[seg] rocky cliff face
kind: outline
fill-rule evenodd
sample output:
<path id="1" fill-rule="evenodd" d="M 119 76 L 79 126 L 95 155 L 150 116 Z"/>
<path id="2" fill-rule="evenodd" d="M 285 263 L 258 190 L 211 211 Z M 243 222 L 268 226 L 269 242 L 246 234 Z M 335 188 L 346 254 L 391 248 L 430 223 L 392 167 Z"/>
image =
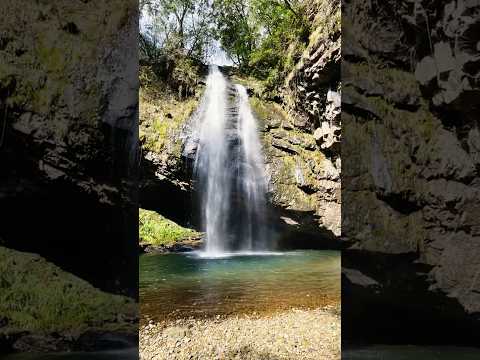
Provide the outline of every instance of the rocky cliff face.
<path id="1" fill-rule="evenodd" d="M 340 10 L 338 2 L 315 1 L 312 11 L 311 18 L 315 30 L 310 37 L 310 41 L 300 60 L 287 78 L 282 91 L 282 105 L 265 102 L 258 104 L 253 101 L 258 117 L 265 121 L 264 141 L 267 160 L 267 169 L 270 179 L 272 204 L 281 210 L 281 218 L 288 226 L 280 230 L 287 235 L 289 230 L 296 231 L 295 238 L 299 241 L 299 236 L 304 235 L 320 246 L 338 246 L 337 240 L 340 235 L 341 182 L 340 135 Z"/>
<path id="2" fill-rule="evenodd" d="M 135 251 L 137 232 L 136 166 L 138 147 L 137 106 L 138 102 L 137 49 L 132 44 L 137 44 L 137 2 L 112 0 L 100 3 L 62 1 L 54 2 L 2 1 L 0 9 L 3 20 L 0 38 L 0 96 L 2 116 L 0 135 L 0 156 L 2 165 L 0 215 L 2 219 L 1 238 L 4 245 L 18 249 L 39 253 L 62 267 L 104 288 L 127 291 L 134 294 L 137 286 L 136 274 L 121 269 L 136 268 Z M 105 261 L 111 264 L 106 270 Z"/>
<path id="3" fill-rule="evenodd" d="M 359 330 L 352 325 L 369 320 L 377 335 L 390 332 L 392 338 L 387 341 L 454 341 L 459 337 L 464 343 L 472 340 L 472 326 L 478 328 L 477 314 L 480 310 L 480 285 L 478 277 L 480 246 L 479 229 L 479 156 L 478 101 L 478 51 L 479 7 L 468 1 L 453 1 L 449 3 L 394 1 L 372 4 L 349 1 L 345 4 L 342 72 L 344 141 L 342 145 L 344 161 L 342 231 L 345 249 L 343 260 L 344 272 L 343 293 L 346 300 L 343 306 L 345 318 L 352 333 Z M 442 325 L 435 331 L 426 332 L 425 323 Z"/>
<path id="4" fill-rule="evenodd" d="M 202 79 L 205 74 L 205 69 L 190 63 L 184 58 L 184 63 L 171 64 L 174 69 L 170 78 L 165 79 L 160 76 L 153 65 L 141 65 L 140 70 L 141 87 L 140 92 L 140 140 L 142 151 L 140 187 L 140 205 L 145 208 L 156 211 L 170 219 L 191 227 L 193 214 L 190 210 L 193 205 L 192 193 L 193 189 L 191 159 L 195 154 L 185 154 L 184 149 L 186 137 L 185 128 L 189 123 L 189 119 L 198 105 L 204 86 Z M 179 92 L 180 88 L 190 88 L 189 94 L 183 95 Z M 188 78 L 187 83 L 183 83 L 178 80 Z"/>

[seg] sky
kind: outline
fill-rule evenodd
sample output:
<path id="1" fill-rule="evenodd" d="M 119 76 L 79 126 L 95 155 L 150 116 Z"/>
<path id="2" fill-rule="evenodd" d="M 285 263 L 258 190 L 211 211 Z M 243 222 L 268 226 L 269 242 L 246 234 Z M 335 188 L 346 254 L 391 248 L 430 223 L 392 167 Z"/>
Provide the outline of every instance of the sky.
<path id="1" fill-rule="evenodd" d="M 212 45 L 213 49 L 212 54 L 207 61 L 210 63 L 208 64 L 223 66 L 233 66 L 234 64 L 222 48 L 217 40 L 216 39 Z"/>

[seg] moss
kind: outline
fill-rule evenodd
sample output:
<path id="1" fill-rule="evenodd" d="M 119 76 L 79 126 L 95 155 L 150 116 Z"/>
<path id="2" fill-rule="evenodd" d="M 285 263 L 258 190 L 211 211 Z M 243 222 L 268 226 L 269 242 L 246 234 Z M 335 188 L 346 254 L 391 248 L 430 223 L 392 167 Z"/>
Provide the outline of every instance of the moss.
<path id="1" fill-rule="evenodd" d="M 266 123 L 267 123 L 273 118 L 275 114 L 272 110 L 272 109 L 267 107 L 265 103 L 259 99 L 255 97 L 254 97 L 250 99 L 250 103 L 253 110 L 258 120 L 265 124 Z"/>
<path id="2" fill-rule="evenodd" d="M 293 156 L 285 156 L 280 158 L 281 162 L 280 160 L 278 171 L 276 174 L 276 182 L 283 184 L 295 184 L 295 180 L 294 173 L 295 175 L 296 158 Z"/>
<path id="3" fill-rule="evenodd" d="M 404 94 L 420 95 L 420 89 L 413 73 L 408 72 L 395 68 L 389 68 L 370 59 L 368 62 L 356 63 L 357 64 L 349 63 L 345 63 L 344 67 L 347 78 L 361 79 L 362 78 L 369 79 L 373 84 L 377 84 L 384 88 L 386 96 L 390 90 Z"/>
<path id="4" fill-rule="evenodd" d="M 185 101 L 178 101 L 173 98 L 153 98 L 146 94 L 142 89 L 140 92 L 140 131 L 142 135 L 142 147 L 147 150 L 153 151 L 158 153 L 165 152 L 169 153 L 173 149 L 178 149 L 178 142 L 182 142 L 179 137 L 182 126 L 190 117 L 198 105 L 198 100 L 194 98 L 190 98 Z"/>
<path id="5" fill-rule="evenodd" d="M 282 184 L 277 184 L 275 190 L 274 201 L 278 203 L 284 204 L 288 208 L 297 211 L 315 212 L 317 209 L 317 201 L 316 197 L 308 195 L 302 191 L 294 185 Z"/>
<path id="6" fill-rule="evenodd" d="M 277 104 L 273 102 L 269 101 L 263 100 L 257 97 L 250 97 L 250 104 L 255 114 L 261 125 L 274 125 L 279 126 L 288 122 L 292 124 L 292 120 L 289 117 L 287 113 Z"/>
<path id="7" fill-rule="evenodd" d="M 165 245 L 169 246 L 174 244 L 177 242 L 194 237 L 197 237 L 201 234 L 193 230 L 182 227 L 174 222 L 165 218 L 154 211 L 140 209 L 139 214 L 139 236 L 140 242 L 155 245 Z"/>
<path id="8" fill-rule="evenodd" d="M 171 89 L 156 75 L 150 67 L 142 67 L 140 73 L 140 78 L 141 86 L 139 95 L 140 123 L 139 129 L 142 148 L 146 150 L 164 154 L 169 157 L 180 158 L 181 154 L 182 142 L 180 138 L 181 131 L 183 126 L 198 106 L 203 87 L 199 86 L 197 89 L 197 96 L 184 99 L 178 99 L 176 94 L 173 94 Z"/>
<path id="9" fill-rule="evenodd" d="M 58 48 L 47 44 L 45 39 L 41 37 L 38 41 L 36 51 L 40 62 L 48 72 L 56 74 L 61 71 L 65 66 L 65 57 L 60 48 Z"/>
<path id="10" fill-rule="evenodd" d="M 318 2 L 319 9 L 317 10 L 317 14 L 313 21 L 312 28 L 316 29 L 312 33 L 309 38 L 309 47 L 317 43 L 320 38 L 325 38 L 332 37 L 336 33 L 341 31 L 341 13 L 340 8 L 336 2 L 324 0 Z"/>
<path id="11" fill-rule="evenodd" d="M 83 280 L 62 270 L 36 254 L 24 253 L 0 247 L 0 313 L 8 324 L 0 329 L 4 334 L 21 332 L 25 331 L 39 333 L 66 332 L 75 335 L 80 333 L 87 329 L 114 330 L 135 330 L 134 321 L 128 322 L 127 319 L 134 320 L 137 315 L 137 306 L 132 300 L 125 297 L 106 293 L 95 288 Z"/>
<path id="12" fill-rule="evenodd" d="M 348 225 L 350 229 L 368 229 L 362 232 L 356 231 L 361 237 L 363 250 L 384 251 L 395 253 L 415 252 L 421 246 L 425 237 L 425 231 L 422 225 L 423 221 L 421 212 L 415 212 L 408 215 L 400 215 L 377 198 L 375 194 L 370 191 L 357 191 L 348 193 L 349 204 L 353 204 L 346 209 L 346 215 L 362 213 L 365 217 L 356 217 L 354 222 Z"/>

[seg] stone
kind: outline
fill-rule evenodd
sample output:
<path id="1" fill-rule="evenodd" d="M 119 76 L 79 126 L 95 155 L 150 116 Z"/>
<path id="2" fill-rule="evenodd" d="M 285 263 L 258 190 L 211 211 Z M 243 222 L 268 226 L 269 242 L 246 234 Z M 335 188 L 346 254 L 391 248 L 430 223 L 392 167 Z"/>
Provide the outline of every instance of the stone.
<path id="1" fill-rule="evenodd" d="M 437 73 L 436 68 L 436 64 L 434 58 L 430 56 L 425 56 L 417 65 L 415 71 L 415 77 L 421 85 L 426 85 L 432 80 L 436 77 Z"/>
<path id="2" fill-rule="evenodd" d="M 446 42 L 439 42 L 434 45 L 434 52 L 435 62 L 436 68 L 439 74 L 444 72 L 453 70 L 455 67 L 455 61 L 452 55 L 452 51 L 450 45 Z"/>
<path id="3" fill-rule="evenodd" d="M 331 124 L 327 122 L 322 122 L 320 127 L 316 129 L 313 135 L 316 141 L 320 143 L 321 148 L 329 148 L 340 141 L 339 138 L 340 127 Z"/>
<path id="4" fill-rule="evenodd" d="M 272 146 L 285 152 L 292 154 L 297 154 L 298 152 L 295 148 L 295 147 L 290 144 L 286 141 L 279 139 L 273 139 L 271 143 Z"/>
<path id="5" fill-rule="evenodd" d="M 349 139 L 342 144 L 343 198 L 349 205 L 343 208 L 342 238 L 346 249 L 344 258 L 349 269 L 344 272 L 345 288 L 350 295 L 341 306 L 353 313 L 370 306 L 377 309 L 394 307 L 399 314 L 408 313 L 409 319 L 398 317 L 396 336 L 404 342 L 418 341 L 426 332 L 422 327 L 414 338 L 408 334 L 414 319 L 423 319 L 416 324 L 455 318 L 455 327 L 467 329 L 460 336 L 468 337 L 471 332 L 478 332 L 478 321 L 473 314 L 480 311 L 480 300 L 478 295 L 479 209 L 480 188 L 477 179 L 480 160 L 478 142 L 478 109 L 474 105 L 479 93 L 478 85 L 471 80 L 479 74 L 478 66 L 471 66 L 478 59 L 476 18 L 479 14 L 478 1 L 451 1 L 442 4 L 417 1 L 414 10 L 399 10 L 399 16 L 405 15 L 411 19 L 399 25 L 386 26 L 377 32 L 389 33 L 391 51 L 379 53 L 376 43 L 377 31 L 369 31 L 372 23 L 392 23 L 388 15 L 378 12 L 358 21 L 358 32 L 345 34 L 342 40 L 345 49 L 363 59 L 377 58 L 369 63 L 369 68 L 374 70 L 363 76 L 361 67 L 353 59 L 345 59 L 344 64 L 349 83 L 342 92 L 344 126 L 343 130 Z M 358 318 L 356 331 L 364 331 L 363 321 L 373 322 L 376 328 L 385 326 L 385 311 Z M 370 12 L 366 6 L 349 13 L 348 6 L 342 17 L 358 19 L 357 14 Z M 429 32 L 408 42 L 404 40 L 419 28 L 426 29 L 428 19 Z M 388 100 L 373 99 L 369 89 L 380 90 L 385 94 L 374 95 Z M 388 77 L 399 81 L 389 87 L 385 83 Z M 387 0 L 384 7 L 397 6 L 393 0 Z M 413 83 L 410 78 L 412 65 L 415 69 Z M 469 46 L 458 47 L 458 39 Z M 415 310 L 407 304 L 415 301 Z"/>

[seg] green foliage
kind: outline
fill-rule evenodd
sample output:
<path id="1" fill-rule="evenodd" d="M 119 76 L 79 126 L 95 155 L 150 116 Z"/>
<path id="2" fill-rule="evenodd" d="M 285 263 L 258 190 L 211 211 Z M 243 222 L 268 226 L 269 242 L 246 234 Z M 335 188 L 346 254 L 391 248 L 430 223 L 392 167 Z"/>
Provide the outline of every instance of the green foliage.
<path id="1" fill-rule="evenodd" d="M 264 81 L 268 91 L 280 85 L 294 65 L 299 59 L 306 46 L 311 30 L 310 25 L 307 19 L 306 10 L 301 1 L 275 0 L 251 0 L 247 1 L 235 0 L 214 0 L 215 20 L 218 28 L 217 35 L 222 46 L 243 72 L 247 72 Z"/>
<path id="2" fill-rule="evenodd" d="M 315 15 L 322 9 L 323 0 L 173 0 L 143 0 L 141 3 L 143 16 L 152 19 L 147 26 L 143 26 L 140 38 L 144 56 L 158 59 L 160 56 L 174 58 L 185 56 L 203 60 L 208 58 L 209 50 L 214 50 L 213 41 L 218 41 L 221 47 L 244 74 L 248 73 L 265 82 L 266 90 L 271 91 L 279 87 L 298 61 L 309 42 L 309 38 L 312 33 Z M 168 61 L 163 66 L 168 69 Z"/>
<path id="3" fill-rule="evenodd" d="M 167 219 L 155 212 L 142 209 L 139 210 L 139 236 L 140 242 L 156 245 L 172 245 L 179 241 L 198 236 L 200 234 L 193 230 L 182 227 L 172 221 Z"/>
<path id="4" fill-rule="evenodd" d="M 211 16 L 211 10 L 208 0 L 142 0 L 140 5 L 142 24 L 140 31 L 140 54 L 141 58 L 146 59 L 150 62 L 158 61 L 160 56 L 166 56 L 172 58 L 179 56 L 184 56 L 202 60 L 207 58 L 212 39 Z"/>
<path id="5" fill-rule="evenodd" d="M 28 253 L 24 253 L 0 247 L 0 315 L 7 323 L 0 331 L 7 334 L 24 331 L 39 333 L 48 333 L 57 332 L 68 333 L 74 336 L 87 329 L 116 330 L 134 329 L 133 321 L 128 323 L 127 319 L 133 320 L 137 316 L 135 303 L 126 297 L 109 294 L 96 289 L 86 282 L 64 271 L 37 255 Z"/>
<path id="6" fill-rule="evenodd" d="M 231 58 L 238 66 L 243 67 L 248 64 L 248 59 L 251 53 L 256 46 L 255 42 L 257 38 L 257 30 L 249 15 L 249 6 L 247 1 L 231 0 L 214 0 L 213 4 L 214 14 L 214 20 L 217 26 L 216 36 L 224 50 L 229 54 Z"/>

